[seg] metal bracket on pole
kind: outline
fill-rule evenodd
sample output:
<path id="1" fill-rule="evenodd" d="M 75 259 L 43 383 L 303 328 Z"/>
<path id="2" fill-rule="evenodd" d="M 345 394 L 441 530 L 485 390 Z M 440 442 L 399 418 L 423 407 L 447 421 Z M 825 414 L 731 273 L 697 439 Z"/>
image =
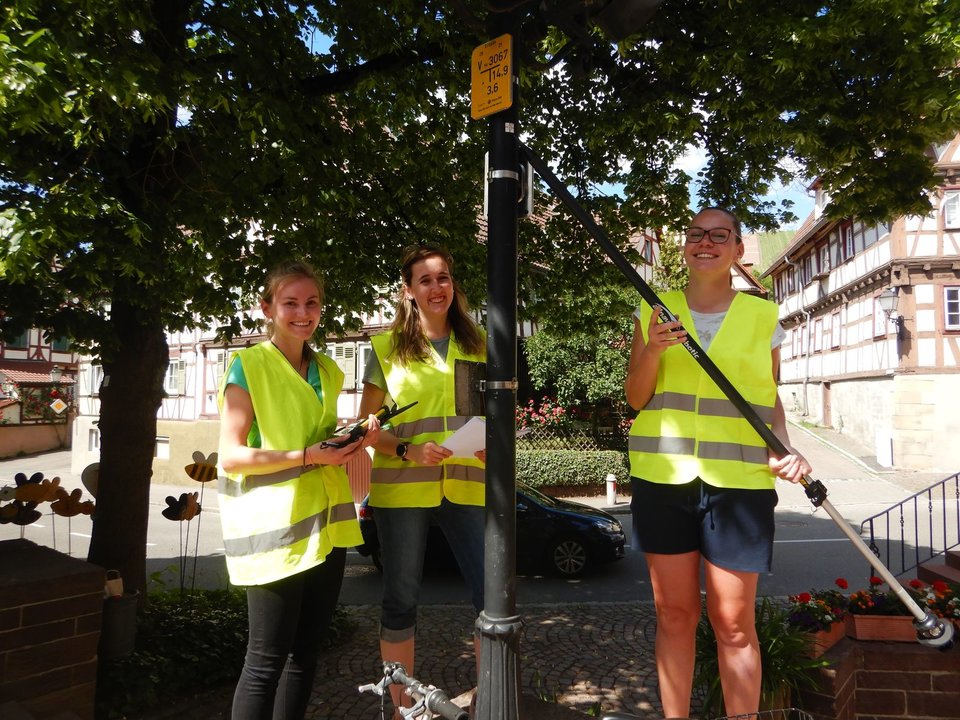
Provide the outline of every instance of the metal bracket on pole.
<path id="1" fill-rule="evenodd" d="M 915 619 L 914 625 L 919 643 L 945 650 L 952 646 L 953 626 L 921 608 L 826 498 L 826 490 L 821 482 L 805 477 L 799 482 L 816 506 L 823 508 L 879 575 L 890 587 Z M 610 259 L 633 284 L 643 299 L 652 307 L 662 307 L 667 321 L 677 320 L 586 210 L 581 206 L 543 160 L 528 147 L 520 142 L 519 151 L 537 171 L 550 188 L 606 253 Z M 683 346 L 772 450 L 779 456 L 788 454 L 786 447 L 692 337 L 688 335 Z"/>

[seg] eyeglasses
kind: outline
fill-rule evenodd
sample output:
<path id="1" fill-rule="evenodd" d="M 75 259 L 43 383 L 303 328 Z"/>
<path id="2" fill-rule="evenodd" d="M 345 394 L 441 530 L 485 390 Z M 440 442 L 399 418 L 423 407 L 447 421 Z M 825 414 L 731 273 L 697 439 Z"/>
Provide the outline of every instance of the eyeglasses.
<path id="1" fill-rule="evenodd" d="M 695 244 L 701 242 L 706 235 L 713 244 L 725 244 L 732 235 L 735 239 L 740 236 L 735 235 L 733 230 L 725 228 L 718 228 L 706 229 L 694 226 L 686 229 L 684 232 L 686 242 Z"/>

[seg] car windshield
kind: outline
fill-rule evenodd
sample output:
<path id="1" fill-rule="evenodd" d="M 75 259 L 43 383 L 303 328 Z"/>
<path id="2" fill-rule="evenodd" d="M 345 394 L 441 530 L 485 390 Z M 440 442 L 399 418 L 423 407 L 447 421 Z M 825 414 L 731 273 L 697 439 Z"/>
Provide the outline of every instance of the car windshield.
<path id="1" fill-rule="evenodd" d="M 549 506 L 555 506 L 559 504 L 554 498 L 543 493 L 521 482 L 517 482 L 517 489 L 541 504 Z"/>

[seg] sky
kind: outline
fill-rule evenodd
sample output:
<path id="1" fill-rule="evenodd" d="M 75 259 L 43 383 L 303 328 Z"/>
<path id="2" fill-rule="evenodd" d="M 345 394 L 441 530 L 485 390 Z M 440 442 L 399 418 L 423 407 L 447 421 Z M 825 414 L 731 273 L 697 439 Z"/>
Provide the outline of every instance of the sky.
<path id="1" fill-rule="evenodd" d="M 778 203 L 786 199 L 791 200 L 794 204 L 792 210 L 798 219 L 793 223 L 782 226 L 781 230 L 795 230 L 812 211 L 814 206 L 814 199 L 812 195 L 808 195 L 806 188 L 809 182 L 803 175 L 800 168 L 794 164 L 788 165 L 795 175 L 795 180 L 790 184 L 785 186 L 778 183 L 771 187 L 770 192 L 763 198 Z M 690 177 L 695 178 L 698 172 L 706 166 L 707 152 L 702 148 L 690 147 L 676 166 L 685 171 Z M 697 188 L 695 179 L 690 185 L 690 206 L 692 210 L 701 205 L 696 195 Z"/>

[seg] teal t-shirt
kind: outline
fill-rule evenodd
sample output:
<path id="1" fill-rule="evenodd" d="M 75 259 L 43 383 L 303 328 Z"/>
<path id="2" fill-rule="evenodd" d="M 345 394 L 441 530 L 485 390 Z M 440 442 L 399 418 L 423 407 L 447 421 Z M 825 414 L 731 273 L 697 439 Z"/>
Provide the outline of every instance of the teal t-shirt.
<path id="1" fill-rule="evenodd" d="M 241 362 L 234 358 L 227 371 L 226 385 L 235 384 L 250 393 Z M 323 402 L 323 395 L 318 366 L 315 360 L 310 360 L 307 371 L 307 381 L 314 389 L 319 400 Z M 249 447 L 259 448 L 261 444 L 260 434 L 256 418 L 255 416 L 248 436 Z"/>

